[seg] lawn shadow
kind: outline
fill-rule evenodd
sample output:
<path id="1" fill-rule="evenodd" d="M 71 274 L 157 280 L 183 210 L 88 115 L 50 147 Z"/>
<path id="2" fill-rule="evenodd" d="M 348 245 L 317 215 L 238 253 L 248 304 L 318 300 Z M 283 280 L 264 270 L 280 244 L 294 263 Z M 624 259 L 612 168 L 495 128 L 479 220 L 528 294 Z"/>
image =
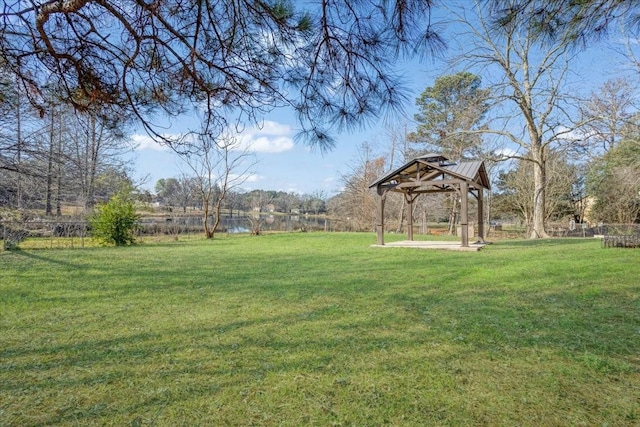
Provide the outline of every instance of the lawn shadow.
<path id="1" fill-rule="evenodd" d="M 533 239 L 511 240 L 499 240 L 493 246 L 501 248 L 506 248 L 510 247 L 519 248 L 553 247 L 571 245 L 583 245 L 594 240 L 593 238 L 550 238 L 546 239 Z"/>
<path id="2" fill-rule="evenodd" d="M 503 349 L 538 349 L 543 348 L 559 353 L 571 353 L 582 354 L 587 352 L 613 358 L 621 358 L 631 363 L 640 351 L 640 342 L 637 338 L 637 326 L 640 322 L 640 312 L 636 303 L 626 297 L 626 291 L 588 290 L 578 287 L 562 291 L 553 289 L 527 290 L 512 291 L 507 288 L 489 286 L 489 290 L 477 287 L 449 293 L 446 297 L 435 297 L 427 292 L 422 295 L 396 295 L 389 297 L 388 304 L 394 304 L 410 313 L 441 335 L 456 337 L 480 351 L 499 351 Z M 640 373 L 640 365 L 635 368 Z"/>
<path id="3" fill-rule="evenodd" d="M 63 323 L 62 301 L 56 300 L 47 314 L 49 323 L 30 341 L 7 340 L 0 352 L 3 396 L 13 396 L 2 406 L 3 416 L 35 415 L 37 404 L 39 421 L 21 425 L 94 424 L 153 425 L 158 420 L 186 420 L 189 415 L 215 417 L 222 406 L 237 406 L 246 419 L 219 418 L 218 424 L 261 424 L 247 415 L 249 409 L 296 412 L 298 401 L 311 407 L 319 400 L 331 401 L 339 393 L 349 397 L 350 407 L 335 424 L 350 424 L 344 414 L 351 410 L 375 411 L 365 401 L 369 392 L 375 405 L 387 406 L 390 394 L 409 395 L 411 403 L 396 403 L 396 410 L 417 418 L 426 417 L 424 397 L 434 385 L 423 379 L 437 377 L 446 385 L 445 400 L 431 399 L 431 407 L 450 407 L 442 416 L 468 411 L 465 424 L 481 424 L 488 419 L 473 418 L 473 410 L 459 402 L 475 399 L 481 405 L 496 396 L 507 402 L 514 395 L 514 409 L 523 409 L 521 396 L 535 402 L 535 392 L 544 393 L 547 405 L 561 387 L 537 388 L 512 382 L 483 401 L 485 391 L 491 389 L 500 367 L 486 356 L 491 353 L 508 361 L 502 365 L 525 375 L 538 372 L 533 355 L 554 354 L 574 373 L 580 363 L 595 367 L 584 387 L 598 382 L 628 385 L 640 346 L 637 339 L 638 303 L 630 287 L 617 290 L 569 285 L 552 276 L 562 270 L 548 261 L 558 257 L 553 251 L 530 269 L 530 262 L 546 251 L 519 249 L 583 244 L 583 239 L 541 240 L 512 241 L 491 245 L 503 249 L 499 257 L 481 252 L 472 268 L 465 254 L 445 253 L 385 254 L 385 258 L 372 256 L 365 246 L 338 253 L 304 248 L 296 251 L 239 251 L 218 256 L 216 251 L 198 253 L 198 260 L 186 263 L 184 254 L 172 254 L 158 260 L 137 258 L 120 269 L 105 261 L 99 267 L 98 280 L 82 278 L 82 292 L 111 277 L 116 285 L 96 289 L 95 295 L 102 303 L 72 313 L 80 315 L 89 309 L 99 310 L 101 316 L 79 317 L 91 326 Z M 329 425 L 320 415 L 334 409 L 328 406 L 311 413 L 316 425 Z M 73 264 L 30 253 L 32 259 L 74 268 Z M 582 406 L 563 397 L 550 411 Z M 74 300 L 69 300 L 66 308 L 77 310 Z M 579 275 L 567 273 L 566 278 L 579 281 Z M 526 255 L 507 256 L 506 250 Z"/>
<path id="4" fill-rule="evenodd" d="M 46 251 L 38 251 L 37 253 L 31 250 L 27 251 L 19 250 L 14 252 L 16 255 L 33 260 L 40 261 L 46 263 L 59 265 L 69 269 L 81 270 L 87 267 L 79 264 L 75 264 L 68 261 L 61 260 L 54 257 L 49 257 L 41 255 L 42 253 L 46 253 Z"/>
<path id="5" fill-rule="evenodd" d="M 86 339 L 60 345 L 46 344 L 31 348 L 5 348 L 0 351 L 0 360 L 9 361 L 2 369 L 17 379 L 28 373 L 41 379 L 27 382 L 3 381 L 0 388 L 11 395 L 28 395 L 35 392 L 43 396 L 54 395 L 63 389 L 68 397 L 85 390 L 97 390 L 95 394 L 86 395 L 73 406 L 53 407 L 39 415 L 39 422 L 32 425 L 53 425 L 69 423 L 91 423 L 118 418 L 148 420 L 161 413 L 165 406 L 181 407 L 185 402 L 204 397 L 214 401 L 223 390 L 232 389 L 242 392 L 261 386 L 268 376 L 324 375 L 340 379 L 349 375 L 349 366 L 344 362 L 355 355 L 364 360 L 369 359 L 369 354 L 395 352 L 403 353 L 416 346 L 411 334 L 389 335 L 385 329 L 376 334 L 371 330 L 381 326 L 372 318 L 356 321 L 340 321 L 344 312 L 332 305 L 323 305 L 312 309 L 289 314 L 260 316 L 250 319 L 170 328 L 152 332 L 143 332 L 107 339 Z M 166 390 L 167 384 L 171 384 L 172 393 L 163 393 L 153 390 Z M 12 410 L 5 407 L 6 415 Z"/>

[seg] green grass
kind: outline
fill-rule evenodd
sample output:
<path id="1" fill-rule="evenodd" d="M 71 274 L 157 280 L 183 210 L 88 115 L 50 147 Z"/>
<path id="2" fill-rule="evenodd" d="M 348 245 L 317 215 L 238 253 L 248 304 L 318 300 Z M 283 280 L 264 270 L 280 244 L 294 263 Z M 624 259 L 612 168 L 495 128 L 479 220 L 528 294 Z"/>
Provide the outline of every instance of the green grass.
<path id="1" fill-rule="evenodd" d="M 146 244 L 132 247 L 0 252 L 0 426 L 78 425 L 155 426 L 197 425 L 322 426 L 435 425 L 488 426 L 639 426 L 640 422 L 640 250 L 602 249 L 599 240 L 503 241 L 476 252 L 457 252 L 369 248 L 376 240 L 373 234 L 298 233 L 256 236 L 223 236 L 215 240 Z"/>

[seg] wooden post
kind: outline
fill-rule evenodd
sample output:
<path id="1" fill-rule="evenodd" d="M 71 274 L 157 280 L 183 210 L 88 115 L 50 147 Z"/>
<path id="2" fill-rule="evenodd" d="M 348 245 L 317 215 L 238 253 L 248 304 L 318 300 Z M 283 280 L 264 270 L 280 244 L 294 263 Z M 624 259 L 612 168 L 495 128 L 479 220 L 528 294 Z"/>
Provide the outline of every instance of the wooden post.
<path id="1" fill-rule="evenodd" d="M 405 194 L 405 198 L 407 202 L 407 237 L 409 241 L 413 241 L 413 203 L 414 197 L 410 194 Z"/>
<path id="2" fill-rule="evenodd" d="M 377 238 L 377 245 L 384 245 L 384 212 L 385 196 L 381 188 L 379 186 L 377 189 L 377 193 L 379 196 L 379 200 L 377 212 L 377 222 L 376 226 Z"/>
<path id="3" fill-rule="evenodd" d="M 462 181 L 460 185 L 461 209 L 461 227 L 462 247 L 469 247 L 468 224 L 468 184 L 466 181 Z"/>
<path id="4" fill-rule="evenodd" d="M 477 200 L 478 206 L 478 240 L 480 243 L 484 243 L 484 224 L 483 201 L 483 190 L 481 186 L 478 189 L 478 202 Z"/>

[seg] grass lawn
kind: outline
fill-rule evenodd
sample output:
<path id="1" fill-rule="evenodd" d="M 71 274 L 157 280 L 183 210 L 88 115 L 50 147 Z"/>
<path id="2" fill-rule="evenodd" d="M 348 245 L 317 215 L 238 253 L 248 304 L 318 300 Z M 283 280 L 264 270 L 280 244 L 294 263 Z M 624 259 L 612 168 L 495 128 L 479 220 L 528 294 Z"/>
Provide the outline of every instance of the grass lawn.
<path id="1" fill-rule="evenodd" d="M 369 248 L 376 241 L 373 234 L 298 233 L 257 236 L 222 236 L 215 240 L 145 244 L 135 247 L 16 251 L 0 253 L 0 426 L 80 425 L 155 426 L 201 425 L 316 426 L 442 425 L 447 426 L 640 426 L 640 250 L 601 248 L 599 240 L 502 241 L 476 252 L 459 252 Z"/>

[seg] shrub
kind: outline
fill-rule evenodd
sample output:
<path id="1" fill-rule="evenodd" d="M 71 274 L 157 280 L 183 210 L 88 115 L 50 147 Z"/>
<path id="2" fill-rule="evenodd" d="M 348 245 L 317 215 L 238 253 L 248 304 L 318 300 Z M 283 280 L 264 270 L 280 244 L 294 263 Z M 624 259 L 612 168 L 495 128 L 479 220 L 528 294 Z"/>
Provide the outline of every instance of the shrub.
<path id="1" fill-rule="evenodd" d="M 105 244 L 114 244 L 118 246 L 130 245 L 135 243 L 135 235 L 137 228 L 137 223 L 139 216 L 135 210 L 135 205 L 132 199 L 128 193 L 124 191 L 111 197 L 109 201 L 96 207 L 95 213 L 89 219 L 93 237 L 97 240 Z"/>
<path id="2" fill-rule="evenodd" d="M 25 222 L 28 218 L 27 213 L 15 210 L 4 209 L 0 208 L 0 239 L 2 242 L 2 250 L 14 250 L 19 249 L 19 244 L 29 236 L 30 232 L 25 226 Z"/>
<path id="3" fill-rule="evenodd" d="M 3 244 L 2 246 L 4 250 L 15 250 L 19 248 L 19 244 L 26 239 L 29 235 L 29 231 L 25 229 L 19 228 L 11 228 L 8 226 L 2 226 L 2 235 L 0 236 L 3 240 Z"/>

